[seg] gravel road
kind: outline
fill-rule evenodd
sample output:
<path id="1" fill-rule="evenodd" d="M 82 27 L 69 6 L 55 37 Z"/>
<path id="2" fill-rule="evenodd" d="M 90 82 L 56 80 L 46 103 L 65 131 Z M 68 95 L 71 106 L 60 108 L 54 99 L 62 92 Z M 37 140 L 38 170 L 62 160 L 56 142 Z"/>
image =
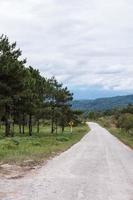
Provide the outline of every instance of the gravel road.
<path id="1" fill-rule="evenodd" d="M 91 130 L 81 141 L 72 147 L 67 151 L 58 156 L 51 160 L 44 166 L 42 168 L 35 171 L 20 179 L 13 179 L 9 180 L 3 179 L 0 180 L 0 200 L 133 200 L 133 151 L 129 148 L 123 144 L 106 130 L 95 123 L 89 123 Z"/>

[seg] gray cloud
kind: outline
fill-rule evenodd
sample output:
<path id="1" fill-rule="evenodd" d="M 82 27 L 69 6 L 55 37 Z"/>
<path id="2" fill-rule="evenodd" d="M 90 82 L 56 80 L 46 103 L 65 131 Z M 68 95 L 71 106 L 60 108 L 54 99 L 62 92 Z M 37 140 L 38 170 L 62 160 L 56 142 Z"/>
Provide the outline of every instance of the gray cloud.
<path id="1" fill-rule="evenodd" d="M 23 56 L 28 58 L 28 64 L 39 68 L 42 74 L 49 76 L 55 75 L 57 79 L 68 85 L 73 85 L 73 87 L 82 87 L 97 86 L 105 89 L 120 90 L 129 90 L 133 91 L 133 28 L 132 20 L 133 18 L 133 2 L 130 0 L 114 0 L 110 1 L 104 0 L 69 0 L 65 1 L 59 0 L 25 0 L 21 1 L 17 0 L 1 0 L 0 7 L 0 27 L 1 33 L 7 34 L 12 41 L 17 40 L 18 44 L 23 51 Z"/>

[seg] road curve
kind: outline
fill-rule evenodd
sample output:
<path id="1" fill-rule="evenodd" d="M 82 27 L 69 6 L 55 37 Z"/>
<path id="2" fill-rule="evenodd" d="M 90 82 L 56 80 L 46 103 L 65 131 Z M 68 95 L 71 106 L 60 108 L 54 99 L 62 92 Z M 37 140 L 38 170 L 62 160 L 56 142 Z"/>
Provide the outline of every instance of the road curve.
<path id="1" fill-rule="evenodd" d="M 81 141 L 72 147 L 67 151 L 58 156 L 51 160 L 44 166 L 35 173 L 27 176 L 23 178 L 15 180 L 0 180 L 0 193 L 1 195 L 0 200 L 133 200 L 133 151 L 122 143 L 108 132 L 107 130 L 101 127 L 95 123 L 89 123 L 91 130 Z"/>

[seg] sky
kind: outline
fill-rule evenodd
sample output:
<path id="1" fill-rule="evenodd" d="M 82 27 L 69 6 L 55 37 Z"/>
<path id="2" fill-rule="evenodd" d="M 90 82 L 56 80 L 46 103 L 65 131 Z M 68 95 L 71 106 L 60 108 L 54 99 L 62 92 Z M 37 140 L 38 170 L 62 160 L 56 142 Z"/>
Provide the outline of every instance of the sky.
<path id="1" fill-rule="evenodd" d="M 133 0 L 49 0 L 0 0 L 0 34 L 6 34 L 9 38 L 11 42 L 17 41 L 17 44 L 23 52 L 23 57 L 27 57 L 27 65 L 31 65 L 40 70 L 41 74 L 48 77 L 55 76 L 57 80 L 68 86 L 68 87 L 74 94 L 74 99 L 87 99 L 120 95 L 133 94 Z"/>

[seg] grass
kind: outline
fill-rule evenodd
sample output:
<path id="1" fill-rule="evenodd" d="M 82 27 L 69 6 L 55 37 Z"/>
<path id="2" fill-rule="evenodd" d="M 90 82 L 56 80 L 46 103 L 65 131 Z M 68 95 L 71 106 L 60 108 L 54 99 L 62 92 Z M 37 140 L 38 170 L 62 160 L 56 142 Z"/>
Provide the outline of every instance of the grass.
<path id="1" fill-rule="evenodd" d="M 133 135 L 127 133 L 123 130 L 118 128 L 109 128 L 108 130 L 115 136 L 125 144 L 132 148 L 133 150 Z"/>
<path id="2" fill-rule="evenodd" d="M 50 134 L 50 127 L 46 126 L 47 127 L 42 127 L 41 126 L 39 136 L 36 132 L 36 128 L 33 129 L 33 136 L 31 137 L 27 136 L 28 132 L 27 131 L 26 136 L 17 136 L 18 129 L 16 127 L 15 130 L 15 137 L 11 138 L 4 138 L 2 134 L 3 131 L 1 131 L 0 148 L 0 163 L 8 163 L 13 164 L 26 165 L 28 160 L 29 160 L 31 165 L 35 165 L 40 163 L 49 158 L 57 154 L 66 150 L 76 143 L 87 133 L 89 129 L 87 125 L 85 124 L 78 126 L 73 128 L 73 132 L 71 135 L 69 126 L 66 128 L 64 133 L 62 135 L 61 131 L 56 135 L 55 133 L 54 135 Z"/>
<path id="3" fill-rule="evenodd" d="M 111 117 L 105 117 L 98 120 L 99 125 L 100 124 L 104 127 L 108 129 L 108 131 L 116 137 L 125 144 L 129 146 L 129 147 L 133 149 L 133 135 L 132 135 L 129 133 L 128 133 L 124 130 L 116 127 Z"/>

